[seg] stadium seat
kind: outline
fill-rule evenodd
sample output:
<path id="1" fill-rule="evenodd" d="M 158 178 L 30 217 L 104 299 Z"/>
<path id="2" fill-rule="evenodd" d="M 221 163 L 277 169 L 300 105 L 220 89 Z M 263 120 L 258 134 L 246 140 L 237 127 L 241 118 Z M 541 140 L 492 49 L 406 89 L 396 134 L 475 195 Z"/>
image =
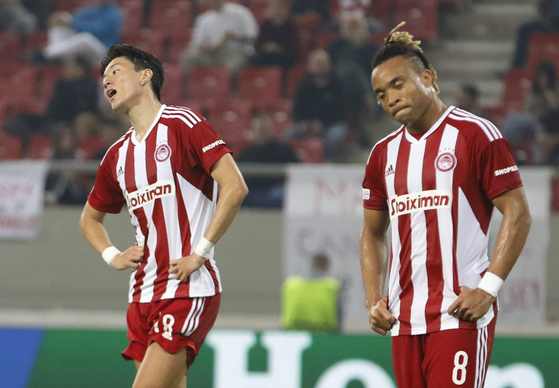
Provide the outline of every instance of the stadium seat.
<path id="1" fill-rule="evenodd" d="M 192 69 L 188 77 L 188 98 L 192 100 L 203 100 L 207 99 L 224 100 L 229 99 L 230 88 L 232 75 L 230 69 L 226 67 L 198 67 L 193 69 Z"/>
<path id="2" fill-rule="evenodd" d="M 504 79 L 504 83 L 502 103 L 507 111 L 521 111 L 524 105 L 525 98 L 529 93 L 533 83 L 532 78 L 527 70 L 519 69 L 511 69 L 507 71 Z"/>
<path id="3" fill-rule="evenodd" d="M 292 139 L 288 142 L 295 150 L 299 158 L 302 163 L 322 163 L 324 160 L 324 144 L 322 138 L 318 137 L 307 137 L 309 138 Z"/>
<path id="4" fill-rule="evenodd" d="M 164 84 L 161 90 L 161 102 L 166 104 L 175 105 L 179 104 L 183 94 L 183 71 L 181 67 L 174 65 L 167 65 L 164 70 L 165 80 Z"/>
<path id="5" fill-rule="evenodd" d="M 192 36 L 192 29 L 188 29 L 179 34 L 167 35 L 165 43 L 165 52 L 163 60 L 165 62 L 177 65 L 180 64 L 180 55 L 183 50 L 188 46 L 191 40 Z"/>
<path id="6" fill-rule="evenodd" d="M 292 121 L 291 118 L 291 101 L 283 99 L 273 103 L 269 103 L 267 104 L 263 103 L 255 104 L 255 109 L 261 112 L 269 115 L 272 119 L 274 123 L 274 134 L 276 138 L 281 139 L 286 129 L 290 126 Z"/>
<path id="7" fill-rule="evenodd" d="M 172 34 L 172 35 L 179 34 L 192 27 L 192 6 L 190 1 L 160 0 L 156 0 L 153 4 L 149 21 L 149 26 L 152 30 L 164 32 L 165 35 Z"/>
<path id="8" fill-rule="evenodd" d="M 11 136 L 0 132 L 0 160 L 11 160 L 20 159 L 22 156 L 22 141 L 19 137 Z"/>
<path id="9" fill-rule="evenodd" d="M 280 98 L 282 82 L 282 70 L 278 67 L 248 67 L 242 69 L 239 76 L 238 89 L 238 98 L 251 100 L 253 103 L 272 102 L 277 102 Z"/>
<path id="10" fill-rule="evenodd" d="M 299 30 L 297 37 L 297 49 L 298 63 L 306 63 L 309 52 L 315 47 L 315 38 L 314 33 L 308 30 Z"/>
<path id="11" fill-rule="evenodd" d="M 148 29 L 142 29 L 139 33 L 129 34 L 124 34 L 123 43 L 131 44 L 160 58 L 163 58 L 164 52 L 164 34 L 160 31 L 156 31 Z"/>
<path id="12" fill-rule="evenodd" d="M 28 158 L 33 159 L 48 160 L 51 158 L 53 150 L 52 143 L 52 137 L 45 135 L 35 135 L 31 137 L 27 154 Z"/>
<path id="13" fill-rule="evenodd" d="M 37 68 L 20 64 L 12 67 L 8 64 L 2 64 L 0 67 L 0 83 L 2 87 L 0 90 L 0 98 L 6 97 L 13 101 L 25 100 L 34 98 L 38 71 Z"/>
<path id="14" fill-rule="evenodd" d="M 125 0 L 125 1 L 118 2 L 124 17 L 123 30 L 123 34 L 135 34 L 139 33 L 143 26 L 144 8 L 144 2 L 141 0 Z"/>
<path id="15" fill-rule="evenodd" d="M 249 101 L 243 100 L 224 100 L 216 103 L 209 111 L 209 119 L 215 129 L 225 141 L 230 149 L 237 155 L 246 145 L 251 144 L 251 133 L 250 128 L 253 105 Z"/>
<path id="16" fill-rule="evenodd" d="M 19 55 L 20 46 L 19 37 L 16 32 L 0 32 L 0 58 L 3 63 L 16 62 L 19 60 Z"/>
<path id="17" fill-rule="evenodd" d="M 389 25 L 392 24 L 392 17 L 394 2 L 393 0 L 371 0 L 371 14 L 382 22 L 383 22 L 386 27 L 390 30 L 392 27 Z"/>
<path id="18" fill-rule="evenodd" d="M 299 84 L 304 77 L 307 73 L 307 69 L 305 65 L 299 65 L 289 70 L 287 77 L 285 95 L 288 99 L 292 99 L 295 95 Z"/>
<path id="19" fill-rule="evenodd" d="M 47 43 L 47 30 L 37 31 L 28 34 L 25 40 L 25 49 L 28 51 L 36 51 L 41 50 L 45 48 Z"/>
<path id="20" fill-rule="evenodd" d="M 438 33 L 437 14 L 438 4 L 438 0 L 424 0 L 420 1 L 412 0 L 398 0 L 396 4 L 395 19 L 396 23 L 402 21 L 406 21 L 406 24 L 403 29 L 410 32 L 416 40 L 436 40 Z"/>
<path id="21" fill-rule="evenodd" d="M 548 61 L 552 62 L 558 70 L 559 68 L 559 33 L 538 33 L 531 36 L 529 44 L 528 53 L 527 68 L 530 74 L 534 74 L 538 66 L 541 62 Z"/>

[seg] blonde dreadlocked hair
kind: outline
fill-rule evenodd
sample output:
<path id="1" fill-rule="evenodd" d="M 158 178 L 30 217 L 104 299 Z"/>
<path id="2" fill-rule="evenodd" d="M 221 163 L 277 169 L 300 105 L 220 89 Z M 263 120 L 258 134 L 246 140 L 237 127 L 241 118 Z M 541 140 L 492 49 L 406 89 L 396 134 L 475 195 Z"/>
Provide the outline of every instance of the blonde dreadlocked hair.
<path id="1" fill-rule="evenodd" d="M 417 40 L 413 41 L 413 37 L 409 32 L 403 31 L 398 31 L 406 22 L 402 22 L 393 28 L 385 39 L 385 44 L 376 55 L 372 64 L 373 69 L 377 67 L 381 64 L 397 56 L 403 56 L 409 59 L 419 72 L 428 69 L 433 73 L 433 86 L 436 92 L 439 93 L 439 88 L 436 82 L 437 78 L 437 73 L 428 59 L 426 58 L 420 45 L 421 41 Z"/>

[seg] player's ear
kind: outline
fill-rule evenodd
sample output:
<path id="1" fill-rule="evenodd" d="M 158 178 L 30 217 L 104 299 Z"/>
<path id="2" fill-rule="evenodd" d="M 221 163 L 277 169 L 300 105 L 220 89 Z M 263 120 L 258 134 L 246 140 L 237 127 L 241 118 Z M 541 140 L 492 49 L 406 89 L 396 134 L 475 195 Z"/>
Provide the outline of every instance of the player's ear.
<path id="1" fill-rule="evenodd" d="M 424 69 L 422 72 L 420 77 L 422 82 L 424 86 L 428 88 L 433 86 L 434 78 L 433 72 L 432 71 L 428 69 Z"/>
<path id="2" fill-rule="evenodd" d="M 153 71 L 150 69 L 142 69 L 140 73 L 140 78 L 141 84 L 142 86 L 151 81 L 151 80 L 153 76 Z"/>

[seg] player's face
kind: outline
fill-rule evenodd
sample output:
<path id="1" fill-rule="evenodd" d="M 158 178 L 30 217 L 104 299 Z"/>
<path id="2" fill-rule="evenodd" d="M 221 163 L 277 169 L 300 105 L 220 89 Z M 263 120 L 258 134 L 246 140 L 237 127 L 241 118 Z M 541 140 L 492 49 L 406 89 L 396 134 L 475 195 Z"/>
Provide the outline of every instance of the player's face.
<path id="1" fill-rule="evenodd" d="M 142 85 L 141 72 L 136 72 L 133 63 L 124 57 L 117 57 L 111 61 L 105 70 L 103 78 L 104 91 L 105 96 L 109 101 L 113 110 L 125 112 L 131 108 L 135 100 L 142 92 Z"/>
<path id="2" fill-rule="evenodd" d="M 402 56 L 397 56 L 383 63 L 374 69 L 372 73 L 372 85 L 378 99 L 386 111 L 398 122 L 408 127 L 413 126 L 421 119 L 432 100 L 433 91 L 432 80 L 432 74 L 429 70 L 425 70 L 420 73 L 414 68 L 409 59 Z"/>

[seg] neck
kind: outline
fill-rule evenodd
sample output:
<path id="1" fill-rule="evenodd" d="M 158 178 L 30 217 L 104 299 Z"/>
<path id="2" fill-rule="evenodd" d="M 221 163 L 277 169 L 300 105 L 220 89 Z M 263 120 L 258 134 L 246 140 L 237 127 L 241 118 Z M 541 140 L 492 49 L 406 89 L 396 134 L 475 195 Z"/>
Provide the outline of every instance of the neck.
<path id="1" fill-rule="evenodd" d="M 162 105 L 154 96 L 153 99 L 146 100 L 128 110 L 127 115 L 136 134 L 137 141 L 141 141 L 145 136 L 151 127 Z"/>
<path id="2" fill-rule="evenodd" d="M 426 132 L 439 120 L 446 110 L 447 106 L 439 99 L 437 95 L 426 108 L 422 116 L 417 120 L 413 123 L 407 124 L 405 125 L 409 132 L 413 134 L 421 134 Z"/>

